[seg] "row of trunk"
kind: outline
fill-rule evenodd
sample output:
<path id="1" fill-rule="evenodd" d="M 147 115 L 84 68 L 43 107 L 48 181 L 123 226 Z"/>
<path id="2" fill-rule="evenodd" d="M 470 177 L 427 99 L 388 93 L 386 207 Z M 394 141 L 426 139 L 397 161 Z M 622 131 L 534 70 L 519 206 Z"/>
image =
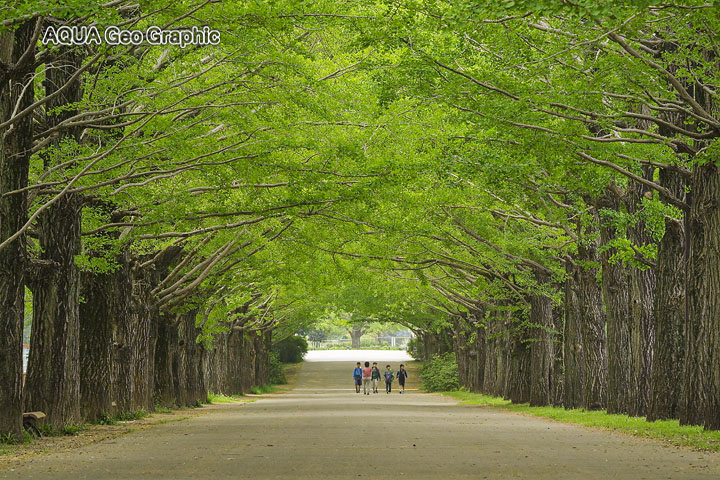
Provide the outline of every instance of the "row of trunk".
<path id="1" fill-rule="evenodd" d="M 614 260 L 615 248 L 606 248 L 617 234 L 612 225 L 599 219 L 603 210 L 620 210 L 621 204 L 617 197 L 610 195 L 597 200 L 594 221 L 578 227 L 578 253 L 566 262 L 567 275 L 564 285 L 559 286 L 564 295 L 563 308 L 554 307 L 551 299 L 538 294 L 526 297 L 526 308 L 514 313 L 497 305 L 485 305 L 455 318 L 452 336 L 462 385 L 471 390 L 537 405 L 563 405 L 567 408 L 605 409 L 609 412 L 646 417 L 650 420 L 677 418 L 683 424 L 703 425 L 708 429 L 720 429 L 720 363 L 717 359 L 720 343 L 720 210 L 720 167 L 709 165 L 693 171 L 693 198 L 685 198 L 684 181 L 677 173 L 666 170 L 660 172 L 660 183 L 677 197 L 692 205 L 683 222 L 667 217 L 665 221 L 665 234 L 659 243 L 657 257 L 645 267 L 629 266 Z M 651 243 L 640 226 L 635 225 L 627 234 L 637 246 Z M 634 192 L 630 187 L 628 204 L 639 204 L 643 191 Z M 536 277 L 539 285 L 550 280 L 537 271 Z"/>
<path id="2" fill-rule="evenodd" d="M 197 310 L 176 314 L 161 313 L 149 293 L 162 276 L 163 259 L 159 258 L 155 268 L 140 270 L 138 263 L 125 257 L 118 260 L 120 267 L 111 273 L 81 273 L 78 286 L 82 302 L 78 303 L 77 328 L 70 328 L 72 319 L 65 317 L 62 323 L 53 321 L 58 316 L 37 317 L 37 324 L 33 326 L 31 349 L 25 392 L 25 411 L 45 411 L 48 424 L 56 428 L 82 421 L 95 421 L 106 416 L 139 411 L 152 411 L 157 407 L 193 406 L 207 401 L 208 391 L 227 394 L 247 394 L 252 386 L 269 383 L 270 331 L 260 332 L 235 329 L 217 335 L 212 349 L 196 341 L 202 330 L 196 325 Z M 34 303 L 42 304 L 38 296 L 39 289 L 34 295 Z"/>

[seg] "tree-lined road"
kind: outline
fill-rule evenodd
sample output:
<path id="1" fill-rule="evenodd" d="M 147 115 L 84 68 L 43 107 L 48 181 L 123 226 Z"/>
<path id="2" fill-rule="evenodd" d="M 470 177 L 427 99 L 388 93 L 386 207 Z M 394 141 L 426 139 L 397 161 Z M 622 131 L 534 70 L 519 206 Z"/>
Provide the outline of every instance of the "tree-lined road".
<path id="1" fill-rule="evenodd" d="M 483 407 L 460 406 L 450 398 L 417 392 L 418 376 L 411 365 L 407 394 L 355 395 L 351 378 L 352 362 L 309 362 L 304 363 L 295 389 L 286 394 L 269 395 L 245 405 L 233 404 L 216 406 L 216 412 L 180 422 L 166 424 L 70 452 L 37 457 L 11 471 L 0 472 L 0 478 L 51 479 L 151 478 L 155 479 L 292 478 L 395 478 L 580 479 L 720 479 L 719 455 L 666 446 L 658 442 L 564 424 Z M 383 362 L 382 351 L 357 360 Z"/>

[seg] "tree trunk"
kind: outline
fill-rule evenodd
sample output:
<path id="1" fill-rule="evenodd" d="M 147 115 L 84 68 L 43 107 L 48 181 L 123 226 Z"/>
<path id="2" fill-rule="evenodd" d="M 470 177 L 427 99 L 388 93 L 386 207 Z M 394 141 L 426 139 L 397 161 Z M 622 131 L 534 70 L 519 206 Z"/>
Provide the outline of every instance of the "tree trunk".
<path id="1" fill-rule="evenodd" d="M 630 315 L 633 322 L 631 334 L 631 355 L 632 377 L 627 389 L 629 394 L 628 414 L 632 416 L 643 416 L 647 415 L 653 349 L 655 336 L 654 327 L 654 309 L 655 273 L 653 268 L 642 270 L 638 268 L 630 268 L 630 286 L 629 293 Z M 638 213 L 643 196 L 650 189 L 636 182 L 631 182 L 628 188 L 627 208 L 629 213 Z M 638 220 L 628 228 L 628 236 L 630 241 L 639 246 L 643 246 L 652 243 L 643 221 Z M 653 167 L 643 167 L 643 177 L 649 180 L 653 178 Z"/>
<path id="2" fill-rule="evenodd" d="M 591 410 L 602 409 L 606 407 L 607 368 L 605 323 L 606 319 L 603 309 L 601 288 L 597 280 L 598 276 L 598 268 L 594 265 L 599 265 L 600 261 L 597 250 L 598 243 L 594 236 L 594 230 L 588 225 L 583 233 L 584 238 L 579 242 L 578 251 L 578 259 L 581 264 L 576 270 L 577 278 L 580 330 L 581 337 L 583 370 L 581 382 L 581 407 Z"/>
<path id="3" fill-rule="evenodd" d="M 720 167 L 713 162 L 695 166 L 692 173 L 692 202 L 690 217 L 691 256 L 687 295 L 689 314 L 686 333 L 688 352 L 685 374 L 684 414 L 680 421 L 687 424 L 702 423 L 706 429 L 720 430 L 720 279 Z"/>
<path id="4" fill-rule="evenodd" d="M 611 257 L 617 253 L 615 248 L 607 248 L 600 254 L 602 269 L 602 292 L 607 318 L 607 350 L 608 366 L 607 389 L 607 413 L 625 413 L 629 411 L 630 398 L 628 392 L 631 376 L 631 333 L 632 329 L 628 297 L 629 281 L 628 273 L 620 261 L 610 262 Z M 603 208 L 614 211 L 618 211 L 620 207 L 619 197 L 609 192 L 598 200 L 598 208 Z M 604 221 L 600 231 L 602 245 L 606 245 L 616 237 L 617 233 L 614 226 Z"/>
<path id="5" fill-rule="evenodd" d="M 486 357 L 486 332 L 484 324 L 484 310 L 474 310 L 469 313 L 468 319 L 471 332 L 471 336 L 468 354 L 468 370 L 467 374 L 468 388 L 473 392 L 480 392 L 483 386 L 484 380 L 484 373 Z"/>
<path id="6" fill-rule="evenodd" d="M 256 342 L 258 354 L 256 361 L 256 370 L 255 374 L 256 380 L 260 385 L 270 385 L 270 354 L 272 342 L 272 330 L 266 330 L 268 331 L 259 332 Z"/>
<path id="7" fill-rule="evenodd" d="M 500 322 L 497 316 L 491 315 L 485 322 L 486 331 L 485 336 L 485 359 L 483 377 L 483 381 L 481 385 L 481 391 L 488 395 L 496 395 L 497 388 L 498 366 L 498 360 L 500 355 L 499 340 L 497 333 L 499 329 L 498 325 Z"/>
<path id="8" fill-rule="evenodd" d="M 666 217 L 665 224 L 665 233 L 659 245 L 656 270 L 655 315 L 655 341 L 651 373 L 648 420 L 652 421 L 680 417 L 680 395 L 683 388 L 684 354 L 685 290 L 685 267 L 684 262 L 685 234 L 682 222 Z M 660 182 L 672 192 L 678 199 L 684 199 L 684 180 L 680 174 L 664 169 L 660 171 Z"/>
<path id="9" fill-rule="evenodd" d="M 79 301 L 80 279 L 79 270 L 75 263 L 75 256 L 81 252 L 81 214 L 84 200 L 77 194 L 67 193 L 38 216 L 39 243 L 42 250 L 40 258 L 46 265 L 41 276 L 33 280 L 33 324 L 25 403 L 28 410 L 41 410 L 47 414 L 45 421 L 55 428 L 78 422 L 80 417 L 79 332 Z M 75 48 L 61 48 L 57 56 L 46 70 L 45 90 L 47 96 L 55 95 L 46 105 L 46 128 L 52 128 L 76 114 L 75 104 L 82 99 L 81 85 L 77 79 L 66 85 L 81 66 L 81 59 Z M 64 140 L 78 142 L 80 131 L 78 127 L 65 130 L 53 143 L 58 144 Z M 51 152 L 44 154 L 45 169 L 55 167 L 68 159 Z M 58 94 L 61 87 L 67 87 L 62 93 Z"/>
<path id="10" fill-rule="evenodd" d="M 529 337 L 528 327 L 525 325 L 513 325 L 510 343 L 511 352 L 508 376 L 508 389 L 506 398 L 510 399 L 514 403 L 528 403 L 530 399 L 531 353 L 528 341 Z"/>
<path id="11" fill-rule="evenodd" d="M 166 407 L 171 407 L 177 404 L 175 396 L 175 386 L 173 370 L 173 365 L 176 364 L 176 353 L 174 346 L 177 340 L 176 328 L 171 321 L 158 321 L 157 328 L 157 333 L 155 345 L 154 366 L 155 377 L 154 386 L 154 401 L 156 405 Z"/>
<path id="12" fill-rule="evenodd" d="M 553 362 L 553 355 L 551 331 L 553 327 L 553 313 L 551 299 L 544 295 L 539 294 L 530 296 L 530 314 L 531 334 L 530 353 L 531 359 L 530 382 L 530 394 L 529 401 L 531 406 L 544 406 L 550 404 L 550 379 Z M 535 276 L 540 288 L 549 281 L 549 275 L 543 272 L 536 272 Z"/>
<path id="13" fill-rule="evenodd" d="M 185 314 L 181 317 L 183 333 L 181 343 L 185 353 L 185 377 L 183 382 L 184 386 L 182 397 L 183 399 L 182 405 L 189 406 L 198 406 L 202 403 L 207 400 L 207 392 L 203 367 L 205 352 L 203 347 L 196 340 L 200 330 L 195 326 L 195 322 L 197 315 L 197 309 Z"/>
<path id="14" fill-rule="evenodd" d="M 360 349 L 360 340 L 362 336 L 365 332 L 363 328 L 357 325 L 352 325 L 352 328 L 348 330 L 348 332 L 351 338 L 351 349 Z"/>
<path id="15" fill-rule="evenodd" d="M 568 260 L 566 264 L 567 278 L 565 284 L 565 321 L 563 333 L 564 341 L 563 357 L 564 373 L 564 407 L 568 409 L 579 408 L 582 400 L 581 391 L 584 374 L 584 352 L 580 327 L 580 307 L 578 295 L 578 288 L 579 267 Z"/>
<path id="16" fill-rule="evenodd" d="M 563 350 L 564 340 L 563 336 L 564 314 L 564 309 L 555 306 L 553 316 L 554 325 L 553 327 L 555 332 L 552 344 L 553 352 L 553 368 L 551 372 L 551 401 L 554 406 L 562 406 L 564 399 L 564 386 L 563 357 Z"/>
<path id="17" fill-rule="evenodd" d="M 242 330 L 238 328 L 233 328 L 227 335 L 226 346 L 227 344 L 226 353 L 223 358 L 225 375 L 226 377 L 227 393 L 233 395 L 245 393 L 243 389 L 242 375 L 241 368 L 244 355 L 244 342 L 243 338 L 244 334 Z"/>
<path id="18" fill-rule="evenodd" d="M 12 434 L 18 438 L 22 435 L 23 391 L 22 383 L 23 367 L 22 339 L 24 319 L 24 298 L 26 258 L 24 234 L 0 250 L 0 434 Z M 2 196 L 7 192 L 25 188 L 28 182 L 30 151 L 33 141 L 33 119 L 31 115 L 0 131 L 0 244 L 20 230 L 27 219 L 27 193 Z M 32 81 L 31 72 L 17 71 L 9 78 L 0 78 L 0 123 L 9 119 L 14 109 L 23 110 L 33 103 L 34 95 L 33 88 L 24 89 L 25 84 Z M 35 24 L 33 20 L 21 24 L 13 34 L 8 31 L 0 34 L 0 61 L 7 64 L 15 64 L 22 56 L 26 49 L 30 47 Z M 28 60 L 31 66 L 34 62 L 34 47 Z"/>
<path id="19" fill-rule="evenodd" d="M 126 298 L 119 289 L 116 273 L 103 274 L 83 273 L 81 277 L 81 295 L 85 300 L 80 306 L 80 356 L 82 360 L 80 371 L 81 413 L 83 420 L 96 421 L 104 414 L 114 414 L 114 395 L 112 369 L 114 358 L 114 327 L 117 323 L 117 311 L 115 307 L 118 297 Z"/>
<path id="20" fill-rule="evenodd" d="M 256 384 L 255 373 L 255 359 L 256 357 L 255 346 L 250 336 L 252 332 L 244 331 L 243 334 L 243 344 L 242 357 L 240 360 L 240 365 L 242 388 L 243 393 L 249 393 Z"/>
<path id="21" fill-rule="evenodd" d="M 456 362 L 458 366 L 458 372 L 459 384 L 468 389 L 468 340 L 466 314 L 453 317 L 453 329 L 454 327 L 453 343 Z"/>
<path id="22" fill-rule="evenodd" d="M 43 273 L 33 280 L 33 325 L 31 337 L 31 346 L 25 396 L 25 406 L 30 411 L 44 411 L 47 416 L 44 422 L 58 429 L 80 421 L 80 387 L 79 336 L 80 332 L 79 303 L 80 271 L 75 264 L 75 256 L 79 254 L 81 246 L 80 198 L 69 193 L 39 217 L 40 246 L 44 250 L 40 258 L 45 262 L 49 262 L 52 266 L 43 269 Z"/>
<path id="23" fill-rule="evenodd" d="M 161 320 L 159 311 L 154 305 L 149 293 L 156 284 L 144 275 L 136 274 L 132 280 L 131 313 L 129 318 L 130 326 L 129 332 L 130 336 L 131 356 L 132 393 L 130 408 L 134 411 L 144 410 L 149 412 L 154 408 L 153 393 L 155 376 L 154 367 L 154 352 L 157 334 L 158 324 Z"/>

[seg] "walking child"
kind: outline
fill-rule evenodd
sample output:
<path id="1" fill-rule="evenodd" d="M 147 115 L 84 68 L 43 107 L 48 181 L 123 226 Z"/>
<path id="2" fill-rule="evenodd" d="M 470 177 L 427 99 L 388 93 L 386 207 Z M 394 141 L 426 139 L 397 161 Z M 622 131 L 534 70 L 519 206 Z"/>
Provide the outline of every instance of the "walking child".
<path id="1" fill-rule="evenodd" d="M 397 377 L 400 387 L 400 394 L 404 394 L 405 386 L 405 381 L 408 377 L 407 371 L 405 369 L 404 364 L 400 364 L 400 365 L 399 369 L 397 373 Z"/>
<path id="2" fill-rule="evenodd" d="M 360 393 L 360 387 L 362 383 L 362 372 L 361 363 L 357 362 L 355 369 L 354 367 L 353 376 L 355 384 L 356 393 Z"/>
<path id="3" fill-rule="evenodd" d="M 394 373 L 392 369 L 391 370 L 390 365 L 386 365 L 386 371 L 384 372 L 386 387 L 386 394 L 387 394 L 391 393 L 392 383 L 392 382 L 394 378 Z"/>
<path id="4" fill-rule="evenodd" d="M 378 394 L 378 384 L 380 380 L 381 376 L 381 374 L 376 362 L 373 362 L 372 373 L 372 378 L 371 376 L 373 391 L 374 394 Z"/>
<path id="5" fill-rule="evenodd" d="M 372 370 L 370 366 L 370 363 L 366 361 L 362 370 L 362 377 L 363 393 L 366 395 L 370 395 L 370 387 L 372 374 Z"/>

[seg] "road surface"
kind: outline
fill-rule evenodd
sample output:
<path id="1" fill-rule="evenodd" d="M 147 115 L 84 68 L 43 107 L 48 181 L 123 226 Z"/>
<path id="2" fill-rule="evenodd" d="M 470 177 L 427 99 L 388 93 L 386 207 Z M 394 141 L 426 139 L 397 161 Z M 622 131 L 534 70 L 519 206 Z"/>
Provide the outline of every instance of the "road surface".
<path id="1" fill-rule="evenodd" d="M 369 477 L 375 479 L 576 479 L 654 479 L 720 479 L 720 455 L 667 446 L 659 442 L 565 424 L 486 407 L 458 406 L 453 399 L 417 392 L 417 373 L 411 368 L 407 394 L 365 396 L 354 392 L 351 375 L 354 364 L 343 351 L 343 362 L 312 361 L 304 363 L 295 389 L 289 393 L 264 396 L 253 403 L 214 406 L 211 413 L 179 422 L 165 424 L 64 453 L 37 456 L 9 471 L 0 471 L 0 478 L 19 479 L 271 479 L 280 478 L 325 479 Z M 379 361 L 384 366 L 386 352 L 352 354 L 359 360 Z M 394 357 L 391 361 L 394 370 L 400 360 Z"/>

